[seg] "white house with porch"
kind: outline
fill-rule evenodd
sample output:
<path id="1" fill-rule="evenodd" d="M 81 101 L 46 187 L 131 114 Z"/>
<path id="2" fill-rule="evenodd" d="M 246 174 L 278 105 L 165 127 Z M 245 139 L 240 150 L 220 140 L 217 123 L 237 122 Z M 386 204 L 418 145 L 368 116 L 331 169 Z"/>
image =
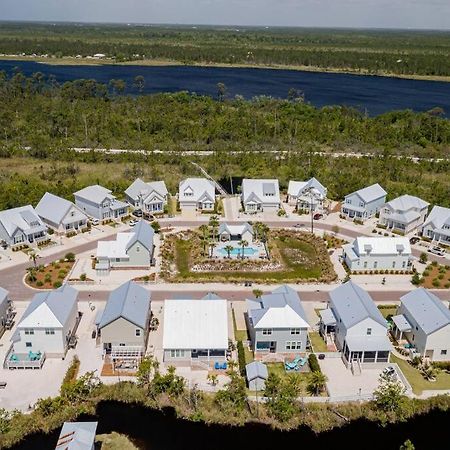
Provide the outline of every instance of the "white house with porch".
<path id="1" fill-rule="evenodd" d="M 429 203 L 417 197 L 409 195 L 403 195 L 386 203 L 380 210 L 379 223 L 385 226 L 389 230 L 396 231 L 405 234 L 414 232 L 423 225 L 428 212 Z"/>
<path id="2" fill-rule="evenodd" d="M 445 244 L 450 246 L 450 209 L 439 206 L 434 206 L 422 228 L 422 234 L 423 236 L 431 239 L 436 242 Z"/>
<path id="3" fill-rule="evenodd" d="M 276 212 L 280 209 L 281 203 L 279 189 L 279 183 L 277 179 L 243 179 L 242 184 L 242 192 L 241 197 L 244 209 L 246 213 L 267 212 Z"/>
<path id="4" fill-rule="evenodd" d="M 166 364 L 189 366 L 193 365 L 207 368 L 212 367 L 216 363 L 225 363 L 227 354 L 229 333 L 227 301 L 222 299 L 202 300 L 178 300 L 165 300 L 164 305 L 163 346 L 163 359 Z"/>
<path id="5" fill-rule="evenodd" d="M 5 241 L 7 245 L 12 246 L 19 244 L 35 245 L 37 243 L 48 238 L 47 227 L 31 205 L 0 211 L 0 241 Z"/>
<path id="6" fill-rule="evenodd" d="M 327 188 L 322 185 L 317 179 L 314 177 L 307 181 L 289 181 L 288 190 L 288 195 L 287 200 L 290 205 L 295 205 L 298 211 L 310 211 L 311 209 L 316 212 L 324 212 L 324 205 L 327 195 Z"/>
<path id="7" fill-rule="evenodd" d="M 396 315 L 392 317 L 393 323 L 392 334 L 398 341 L 407 340 L 415 353 L 419 353 L 423 357 L 433 361 L 450 361 L 450 309 L 438 297 L 428 290 L 424 288 L 418 288 L 401 297 L 401 302 Z"/>
<path id="8" fill-rule="evenodd" d="M 140 209 L 144 212 L 151 214 L 164 213 L 164 207 L 167 203 L 169 194 L 164 181 L 145 182 L 138 177 L 127 189 L 125 192 L 127 202 L 132 206 Z"/>
<path id="9" fill-rule="evenodd" d="M 128 214 L 128 204 L 124 202 L 117 200 L 110 190 L 99 185 L 91 185 L 74 193 L 75 201 L 76 206 L 88 216 L 100 220 L 104 220 L 111 219 L 116 220 L 120 219 Z"/>
<path id="10" fill-rule="evenodd" d="M 214 210 L 215 202 L 215 186 L 213 182 L 205 178 L 189 178 L 180 182 L 179 186 L 178 199 L 182 212 L 187 212 L 204 211 L 211 212 Z"/>
<path id="11" fill-rule="evenodd" d="M 409 271 L 412 267 L 412 253 L 410 244 L 408 238 L 404 237 L 368 237 L 360 236 L 351 243 L 343 246 L 343 258 L 348 268 L 352 271 L 381 270 L 388 270 Z"/>
<path id="12" fill-rule="evenodd" d="M 386 191 L 377 183 L 354 192 L 345 196 L 345 198 L 341 208 L 341 215 L 348 219 L 356 219 L 362 221 L 370 218 L 376 214 L 386 202 Z"/>
<path id="13" fill-rule="evenodd" d="M 46 192 L 36 207 L 36 212 L 43 221 L 44 222 L 57 233 L 64 234 L 72 232 L 79 232 L 82 230 L 87 228 L 88 217 L 75 205 L 71 202 L 48 192 Z"/>
<path id="14" fill-rule="evenodd" d="M 253 241 L 254 233 L 253 228 L 250 224 L 246 223 L 234 225 L 230 225 L 226 223 L 221 223 L 219 227 L 218 233 L 220 241 L 225 242 L 230 241 L 234 241 L 238 242 L 242 240 L 247 242 L 250 245 Z"/>
<path id="15" fill-rule="evenodd" d="M 327 318 L 327 324 L 320 324 L 321 331 L 331 324 L 333 328 L 334 337 L 337 348 L 342 351 L 344 363 L 356 373 L 366 364 L 383 363 L 389 362 L 390 352 L 392 347 L 387 335 L 388 325 L 369 294 L 363 289 L 350 280 L 329 293 L 329 304 L 325 314 Z"/>

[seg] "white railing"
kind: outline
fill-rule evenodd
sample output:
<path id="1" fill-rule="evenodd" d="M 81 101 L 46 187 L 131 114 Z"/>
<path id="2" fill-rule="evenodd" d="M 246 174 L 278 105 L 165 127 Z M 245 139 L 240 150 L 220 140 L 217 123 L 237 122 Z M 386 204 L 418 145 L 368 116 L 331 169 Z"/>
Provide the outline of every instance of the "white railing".
<path id="1" fill-rule="evenodd" d="M 144 348 L 141 346 L 112 346 L 111 352 L 110 355 L 111 358 L 137 358 L 142 357 L 144 352 Z"/>
<path id="2" fill-rule="evenodd" d="M 12 346 L 6 357 L 4 363 L 4 369 L 41 369 L 46 359 L 45 353 L 42 353 L 39 359 L 34 361 L 25 359 L 11 360 L 11 355 L 14 354 Z"/>

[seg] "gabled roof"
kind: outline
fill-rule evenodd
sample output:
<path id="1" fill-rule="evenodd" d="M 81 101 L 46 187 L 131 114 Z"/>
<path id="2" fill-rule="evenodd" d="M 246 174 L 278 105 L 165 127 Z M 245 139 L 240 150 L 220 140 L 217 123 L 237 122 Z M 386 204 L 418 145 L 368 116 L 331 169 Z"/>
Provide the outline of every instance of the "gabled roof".
<path id="1" fill-rule="evenodd" d="M 134 228 L 132 237 L 126 246 L 126 252 L 137 242 L 141 243 L 150 253 L 153 249 L 154 235 L 154 230 L 152 226 L 146 221 L 141 219 L 138 223 Z"/>
<path id="2" fill-rule="evenodd" d="M 351 245 L 356 254 L 360 256 L 366 254 L 366 251 L 374 255 L 394 255 L 401 251 L 405 255 L 411 254 L 411 248 L 408 237 L 370 237 L 360 236 L 355 239 Z"/>
<path id="3" fill-rule="evenodd" d="M 0 288 L 0 305 L 3 305 L 5 301 L 7 301 L 8 300 L 9 292 L 5 289 L 1 287 Z"/>
<path id="4" fill-rule="evenodd" d="M 251 201 L 258 201 L 264 203 L 280 203 L 279 184 L 278 179 L 242 179 L 242 198 L 244 203 Z"/>
<path id="5" fill-rule="evenodd" d="M 385 207 L 387 207 L 392 210 L 402 212 L 406 212 L 412 209 L 416 209 L 421 210 L 429 206 L 429 203 L 415 196 L 410 196 L 412 195 L 405 194 L 390 201 L 386 203 Z"/>
<path id="6" fill-rule="evenodd" d="M 36 231 L 42 230 L 46 230 L 47 228 L 31 205 L 24 206 L 2 211 L 0 211 L 0 223 L 11 238 L 17 229 L 19 229 L 25 232 L 32 229 Z M 32 225 L 33 223 L 37 223 L 37 225 Z"/>
<path id="7" fill-rule="evenodd" d="M 247 300 L 248 314 L 252 320 L 254 329 L 271 328 L 308 328 L 309 326 L 298 293 L 287 285 L 283 285 L 276 289 L 270 294 L 263 295 L 259 300 Z"/>
<path id="8" fill-rule="evenodd" d="M 369 294 L 363 289 L 350 280 L 335 289 L 329 293 L 331 307 L 336 317 L 341 319 L 344 326 L 348 329 L 366 319 L 370 318 L 387 328 L 387 323 L 373 301 Z"/>
<path id="9" fill-rule="evenodd" d="M 228 321 L 227 300 L 165 300 L 164 307 L 163 349 L 228 349 Z"/>
<path id="10" fill-rule="evenodd" d="M 95 441 L 97 425 L 97 422 L 64 422 L 55 450 L 92 450 Z"/>
<path id="11" fill-rule="evenodd" d="M 248 231 L 249 232 L 253 235 L 253 230 L 252 226 L 248 223 L 246 223 L 235 225 L 230 225 L 226 223 L 221 223 L 219 227 L 219 229 L 218 233 L 221 234 L 225 232 L 229 234 L 230 235 L 241 235 Z"/>
<path id="12" fill-rule="evenodd" d="M 65 326 L 67 321 L 71 319 L 70 313 L 72 312 L 74 304 L 77 304 L 78 291 L 66 284 L 55 290 L 47 292 L 42 292 L 35 294 L 31 302 L 27 308 L 17 328 L 61 328 Z"/>
<path id="13" fill-rule="evenodd" d="M 216 294 L 212 292 L 208 292 L 203 298 L 202 296 L 202 300 L 222 300 L 222 298 Z"/>
<path id="14" fill-rule="evenodd" d="M 99 185 L 93 185 L 84 188 L 74 193 L 75 196 L 91 201 L 97 204 L 99 204 L 106 198 L 114 199 L 115 197 L 111 195 L 111 190 Z"/>
<path id="15" fill-rule="evenodd" d="M 314 177 L 306 181 L 292 181 L 294 180 L 289 181 L 288 190 L 288 194 L 292 196 L 300 196 L 304 194 L 308 190 L 311 188 L 311 190 L 315 190 L 316 195 L 320 196 L 321 198 L 325 198 L 327 194 L 327 189 Z"/>
<path id="16" fill-rule="evenodd" d="M 168 194 L 168 192 L 164 181 L 146 182 L 138 178 L 126 189 L 125 194 L 137 201 L 138 196 L 141 195 L 145 198 L 153 191 L 164 197 Z"/>
<path id="17" fill-rule="evenodd" d="M 432 225 L 433 229 L 438 229 L 442 228 L 444 224 L 450 224 L 450 208 L 447 208 L 439 206 L 434 206 L 427 218 L 427 219 L 423 226 L 426 227 Z"/>
<path id="18" fill-rule="evenodd" d="M 193 202 L 197 202 L 206 194 L 208 198 L 214 201 L 215 197 L 215 187 L 213 183 L 209 180 L 205 178 L 189 178 L 180 182 L 179 187 L 179 201 Z M 191 196 L 186 196 L 185 193 L 186 190 L 192 191 L 193 195 Z"/>
<path id="19" fill-rule="evenodd" d="M 150 310 L 150 302 L 151 293 L 131 280 L 111 292 L 106 305 L 99 324 L 100 329 L 111 323 L 119 318 L 122 318 L 141 328 L 145 328 Z"/>
<path id="20" fill-rule="evenodd" d="M 372 185 L 356 191 L 353 193 L 346 196 L 347 197 L 354 194 L 358 195 L 363 201 L 367 203 L 375 200 L 385 196 L 387 195 L 386 191 L 377 183 Z"/>
<path id="21" fill-rule="evenodd" d="M 267 366 L 263 363 L 259 361 L 254 361 L 246 365 L 245 370 L 246 368 L 246 377 L 249 382 L 257 378 L 259 378 L 265 380 L 268 378 L 268 371 Z"/>
<path id="22" fill-rule="evenodd" d="M 432 293 L 426 289 L 421 287 L 410 292 L 400 298 L 402 305 L 407 309 L 409 313 L 426 334 L 428 335 L 450 324 L 450 310 L 444 306 L 441 300 Z"/>
<path id="23" fill-rule="evenodd" d="M 88 217 L 76 206 L 71 202 L 65 199 L 50 193 L 46 192 L 36 207 L 36 213 L 42 218 L 55 224 L 61 224 L 65 216 L 69 211 L 72 207 L 75 208 L 81 220 Z"/>

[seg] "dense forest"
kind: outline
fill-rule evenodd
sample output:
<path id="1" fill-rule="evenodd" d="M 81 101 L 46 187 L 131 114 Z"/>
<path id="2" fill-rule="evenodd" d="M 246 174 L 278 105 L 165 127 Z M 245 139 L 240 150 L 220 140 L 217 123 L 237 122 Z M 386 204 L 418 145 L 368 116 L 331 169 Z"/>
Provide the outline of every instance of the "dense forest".
<path id="1" fill-rule="evenodd" d="M 225 86 L 218 86 L 218 99 L 185 93 L 129 96 L 121 95 L 124 89 L 123 80 L 112 80 L 107 86 L 91 80 L 79 80 L 62 84 L 39 73 L 27 78 L 20 71 L 9 77 L 0 72 L 0 96 L 2 100 L 0 115 L 0 209 L 37 202 L 47 189 L 70 199 L 73 192 L 90 183 L 104 184 L 120 195 L 136 176 L 152 179 L 164 179 L 174 194 L 181 178 L 188 175 L 200 175 L 190 162 L 197 161 L 218 179 L 231 177 L 278 177 L 284 189 L 290 179 L 303 179 L 314 175 L 328 187 L 331 198 L 342 199 L 346 193 L 374 182 L 379 182 L 388 190 L 390 198 L 403 193 L 416 194 L 433 203 L 450 206 L 450 121 L 442 117 L 440 109 L 418 114 L 408 111 L 393 112 L 370 118 L 356 110 L 342 107 L 313 108 L 292 92 L 285 100 L 258 97 L 250 101 L 226 98 Z M 128 153 L 113 155 L 91 151 L 80 153 L 73 151 L 75 147 L 141 149 L 156 153 L 144 154 Z M 330 157 L 328 152 L 357 152 L 372 153 L 372 157 Z M 209 156 L 181 156 L 180 151 L 211 151 Z M 137 94 L 145 79 L 136 77 L 133 88 Z M 413 155 L 420 158 L 419 162 L 410 161 Z"/>
<path id="2" fill-rule="evenodd" d="M 206 27 L 186 27 L 130 25 L 46 24 L 20 23 L 0 23 L 0 54 L 27 55 L 44 55 L 58 57 L 92 56 L 97 53 L 102 53 L 116 61 L 148 60 L 173 61 L 187 64 L 206 63 L 301 66 L 379 74 L 450 76 L 450 32 L 426 31 L 352 30 L 290 28 Z"/>

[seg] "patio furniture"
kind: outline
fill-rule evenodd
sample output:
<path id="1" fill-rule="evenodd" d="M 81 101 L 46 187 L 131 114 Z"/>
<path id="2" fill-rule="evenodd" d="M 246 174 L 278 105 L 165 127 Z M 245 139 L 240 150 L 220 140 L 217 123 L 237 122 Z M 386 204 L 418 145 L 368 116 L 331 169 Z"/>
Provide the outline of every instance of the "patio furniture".
<path id="1" fill-rule="evenodd" d="M 7 385 L 7 382 L 3 381 L 0 381 L 0 389 L 5 389 Z"/>
<path id="2" fill-rule="evenodd" d="M 10 360 L 13 361 L 18 361 L 19 359 L 17 355 L 13 353 L 12 355 L 11 353 Z"/>
<path id="3" fill-rule="evenodd" d="M 300 357 L 296 357 L 293 361 L 289 362 L 290 361 L 285 361 L 285 370 L 287 371 L 291 371 L 295 370 L 295 371 L 299 370 L 299 363 L 301 362 L 302 358 Z"/>
<path id="4" fill-rule="evenodd" d="M 224 371 L 225 370 L 227 369 L 227 364 L 228 363 L 224 362 L 221 367 Z"/>
<path id="5" fill-rule="evenodd" d="M 221 368 L 221 366 L 219 362 L 215 362 L 214 367 L 215 370 L 220 370 Z"/>

